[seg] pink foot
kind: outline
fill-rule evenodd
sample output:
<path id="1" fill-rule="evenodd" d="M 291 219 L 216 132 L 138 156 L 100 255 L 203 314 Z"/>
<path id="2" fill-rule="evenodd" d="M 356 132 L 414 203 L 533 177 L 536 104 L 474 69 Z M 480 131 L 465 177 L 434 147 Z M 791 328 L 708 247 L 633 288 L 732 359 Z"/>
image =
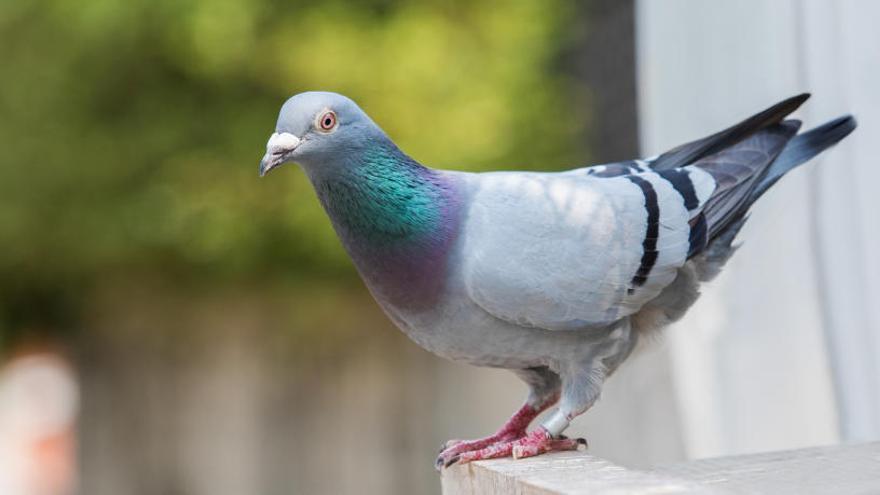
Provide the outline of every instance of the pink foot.
<path id="1" fill-rule="evenodd" d="M 521 438 L 525 436 L 525 428 L 521 431 L 506 431 L 503 429 L 496 434 L 476 440 L 451 440 L 446 442 L 435 463 L 437 468 L 443 467 L 447 467 L 458 461 L 460 455 L 467 452 L 480 450 L 489 446 L 503 442 L 509 442 Z"/>
<path id="2" fill-rule="evenodd" d="M 548 407 L 556 401 L 557 397 L 553 397 L 550 401 L 537 408 L 525 404 L 493 435 L 479 439 L 466 441 L 460 440 L 450 440 L 445 443 L 436 461 L 435 465 L 438 469 L 449 466 L 456 462 L 462 453 L 483 449 L 492 445 L 504 442 L 508 442 L 525 437 L 527 428 L 531 422 L 536 417 Z"/>
<path id="3" fill-rule="evenodd" d="M 455 464 L 455 462 L 466 463 L 477 460 L 512 456 L 517 459 L 535 456 L 544 453 L 554 451 L 567 451 L 576 450 L 581 445 L 587 446 L 585 439 L 553 438 L 543 427 L 539 427 L 527 435 L 516 440 L 499 442 L 480 449 L 461 453 L 447 465 Z"/>

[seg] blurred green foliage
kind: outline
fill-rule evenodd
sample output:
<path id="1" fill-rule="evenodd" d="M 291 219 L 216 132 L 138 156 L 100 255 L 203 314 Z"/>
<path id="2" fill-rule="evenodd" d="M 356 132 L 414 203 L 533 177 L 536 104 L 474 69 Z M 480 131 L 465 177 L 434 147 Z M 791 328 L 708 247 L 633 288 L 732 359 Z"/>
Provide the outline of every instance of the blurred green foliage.
<path id="1" fill-rule="evenodd" d="M 473 170 L 521 167 L 554 169 L 584 160 L 579 144 L 584 116 L 573 110 L 577 89 L 554 65 L 567 38 L 570 13 L 566 2 L 435 1 L 411 3 L 390 0 L 299 2 L 263 0 L 9 0 L 0 4 L 0 230 L 0 332 L 35 326 L 74 327 L 85 297 L 108 279 L 137 285 L 141 277 L 157 277 L 194 288 L 313 280 L 350 282 L 354 275 L 303 174 L 291 165 L 259 181 L 256 168 L 282 102 L 291 94 L 310 89 L 335 90 L 353 97 L 410 155 L 432 166 Z"/>

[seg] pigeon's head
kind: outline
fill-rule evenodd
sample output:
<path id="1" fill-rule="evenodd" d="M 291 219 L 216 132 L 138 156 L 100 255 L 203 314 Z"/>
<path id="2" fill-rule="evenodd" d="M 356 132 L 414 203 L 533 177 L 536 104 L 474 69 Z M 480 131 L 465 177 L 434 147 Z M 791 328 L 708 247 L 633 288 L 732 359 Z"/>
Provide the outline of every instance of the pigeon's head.
<path id="1" fill-rule="evenodd" d="M 266 148 L 266 153 L 260 163 L 260 176 L 264 175 L 274 168 L 288 162 L 296 162 L 307 167 L 344 162 L 352 153 L 378 140 L 387 139 L 381 130 L 351 99 L 339 94 L 328 92 L 304 92 L 291 97 L 282 105 L 275 131 L 269 139 Z"/>

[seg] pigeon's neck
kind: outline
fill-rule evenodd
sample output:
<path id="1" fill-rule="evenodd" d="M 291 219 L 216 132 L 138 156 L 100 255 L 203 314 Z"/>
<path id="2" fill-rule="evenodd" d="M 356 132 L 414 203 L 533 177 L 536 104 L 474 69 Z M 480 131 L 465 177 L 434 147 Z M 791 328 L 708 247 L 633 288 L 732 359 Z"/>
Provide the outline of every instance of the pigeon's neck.
<path id="1" fill-rule="evenodd" d="M 442 292 L 449 253 L 458 230 L 460 207 L 457 183 L 447 174 L 426 168 L 407 156 L 390 142 L 359 151 L 356 157 L 329 173 L 313 178 L 317 193 L 343 243 L 369 287 L 379 301 L 407 307 L 430 306 Z"/>

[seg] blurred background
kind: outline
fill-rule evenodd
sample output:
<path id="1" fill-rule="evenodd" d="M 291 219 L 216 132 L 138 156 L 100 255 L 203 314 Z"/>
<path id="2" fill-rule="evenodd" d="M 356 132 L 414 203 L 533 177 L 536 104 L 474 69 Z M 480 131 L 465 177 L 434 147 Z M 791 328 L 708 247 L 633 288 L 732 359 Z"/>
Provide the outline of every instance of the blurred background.
<path id="1" fill-rule="evenodd" d="M 521 403 L 526 389 L 511 373 L 450 364 L 418 348 L 392 327 L 362 287 L 302 173 L 294 166 L 258 181 L 257 167 L 282 102 L 291 94 L 316 88 L 352 96 L 410 155 L 431 166 L 473 171 L 519 168 L 555 170 L 651 154 L 713 132 L 799 91 L 813 91 L 814 97 L 798 115 L 810 127 L 843 113 L 856 113 L 861 127 L 840 146 L 788 177 L 759 203 L 741 235 L 745 246 L 686 318 L 659 340 L 644 346 L 610 381 L 600 404 L 576 423 L 573 433 L 588 437 L 593 453 L 635 467 L 713 456 L 880 438 L 880 272 L 876 156 L 868 147 L 880 133 L 880 36 L 871 23 L 880 16 L 880 4 L 866 0 L 750 0 L 741 2 L 568 0 L 538 2 L 440 1 L 287 2 L 268 0 L 10 0 L 0 3 L 0 416 L 0 493 L 12 495 L 377 493 L 439 493 L 433 460 L 442 440 L 490 434 Z"/>

